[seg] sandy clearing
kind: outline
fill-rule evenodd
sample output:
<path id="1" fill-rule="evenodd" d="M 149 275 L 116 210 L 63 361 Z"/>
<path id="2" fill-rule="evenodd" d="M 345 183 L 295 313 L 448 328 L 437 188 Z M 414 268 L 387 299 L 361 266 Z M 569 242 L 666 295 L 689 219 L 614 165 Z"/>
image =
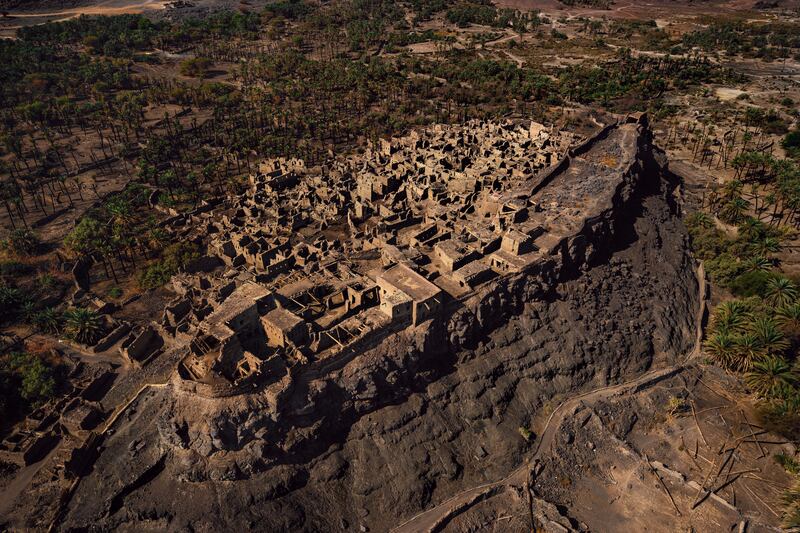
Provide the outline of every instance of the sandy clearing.
<path id="1" fill-rule="evenodd" d="M 6 17 L 0 19 L 0 38 L 13 38 L 17 30 L 25 26 L 35 25 L 50 22 L 61 22 L 85 15 L 90 16 L 97 16 L 104 15 L 108 16 L 128 14 L 138 14 L 151 10 L 164 10 L 169 0 L 107 0 L 96 4 L 77 7 L 61 11 L 47 12 L 19 12 L 9 11 Z M 6 25 L 10 22 L 14 25 Z"/>
<path id="2" fill-rule="evenodd" d="M 61 11 L 53 12 L 31 12 L 17 13 L 13 11 L 8 12 L 8 18 L 64 17 L 71 17 L 83 15 L 109 15 L 133 13 L 139 13 L 145 10 L 152 9 L 164 9 L 168 2 L 165 0 L 146 0 L 142 1 L 114 0 L 108 0 L 94 5 L 81 6 Z"/>
<path id="3" fill-rule="evenodd" d="M 734 100 L 740 96 L 747 93 L 744 91 L 733 88 L 719 87 L 715 89 L 716 96 L 722 101 L 729 101 Z"/>

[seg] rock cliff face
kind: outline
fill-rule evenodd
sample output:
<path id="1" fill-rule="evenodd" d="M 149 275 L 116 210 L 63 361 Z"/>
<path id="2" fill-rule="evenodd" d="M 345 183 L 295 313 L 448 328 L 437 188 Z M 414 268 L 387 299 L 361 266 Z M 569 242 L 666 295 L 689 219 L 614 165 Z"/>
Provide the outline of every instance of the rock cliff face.
<path id="1" fill-rule="evenodd" d="M 230 398 L 204 399 L 169 386 L 144 397 L 107 443 L 92 472 L 82 480 L 66 514 L 66 525 L 199 530 L 358 530 L 360 525 L 379 532 L 460 490 L 501 478 L 521 463 L 536 436 L 527 434 L 533 418 L 545 414 L 561 398 L 637 375 L 654 366 L 673 362 L 690 350 L 695 339 L 695 314 L 699 297 L 694 263 L 689 254 L 686 231 L 680 220 L 679 181 L 667 171 L 662 153 L 652 145 L 646 127 L 629 123 L 573 152 L 566 169 L 537 192 L 542 203 L 579 196 L 593 198 L 581 225 L 556 242 L 545 259 L 527 271 L 498 279 L 472 296 L 449 306 L 443 321 L 427 323 L 383 339 L 346 364 L 323 375 L 299 375 L 277 399 L 258 392 Z M 597 149 L 621 162 L 601 178 L 594 175 Z"/>

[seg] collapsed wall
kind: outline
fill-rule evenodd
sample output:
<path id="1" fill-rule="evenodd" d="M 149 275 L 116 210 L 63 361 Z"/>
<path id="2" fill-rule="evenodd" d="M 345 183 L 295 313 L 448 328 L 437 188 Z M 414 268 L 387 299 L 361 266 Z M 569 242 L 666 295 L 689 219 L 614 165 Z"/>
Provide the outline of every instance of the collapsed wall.
<path id="1" fill-rule="evenodd" d="M 542 188 L 543 195 L 603 184 L 578 229 L 553 243 L 545 259 L 516 274 L 504 276 L 467 297 L 447 304 L 443 318 L 364 344 L 362 354 L 327 373 L 301 373 L 281 385 L 279 394 L 259 391 L 235 397 L 208 399 L 171 387 L 153 398 L 148 411 L 154 416 L 132 421 L 129 431 L 148 446 L 122 469 L 114 464 L 132 443 L 123 431 L 110 438 L 93 472 L 82 481 L 66 520 L 71 527 L 97 523 L 112 528 L 128 522 L 164 521 L 173 529 L 200 523 L 209 529 L 243 527 L 265 530 L 355 528 L 362 523 L 381 531 L 451 493 L 501 477 L 521 462 L 532 438 L 525 435 L 533 417 L 563 396 L 618 381 L 680 358 L 694 343 L 698 286 L 684 228 L 679 219 L 679 183 L 667 170 L 662 153 L 652 145 L 646 124 L 627 124 L 609 141 L 609 130 L 572 153 Z M 617 143 L 619 163 L 602 181 L 585 172 L 596 144 Z M 109 502 L 122 493 L 125 501 L 110 512 Z M 186 500 L 163 498 L 179 490 Z"/>

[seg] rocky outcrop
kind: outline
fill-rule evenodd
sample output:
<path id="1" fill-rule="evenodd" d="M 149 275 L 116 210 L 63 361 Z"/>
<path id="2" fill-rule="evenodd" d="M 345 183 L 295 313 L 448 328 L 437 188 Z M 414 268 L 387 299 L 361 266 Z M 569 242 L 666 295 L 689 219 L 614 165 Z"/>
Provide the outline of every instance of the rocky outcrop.
<path id="1" fill-rule="evenodd" d="M 168 520 L 171 529 L 204 528 L 323 531 L 365 528 L 382 530 L 456 491 L 502 477 L 520 463 L 535 436 L 529 435 L 530 419 L 563 396 L 625 379 L 681 357 L 695 342 L 695 315 L 699 297 L 694 263 L 688 252 L 686 231 L 680 220 L 679 186 L 643 125 L 628 124 L 614 140 L 620 165 L 600 178 L 574 169 L 600 169 L 591 161 L 593 142 L 573 153 L 540 192 L 544 201 L 553 190 L 593 196 L 582 225 L 552 246 L 547 257 L 522 273 L 502 277 L 467 298 L 447 304 L 445 318 L 377 340 L 357 357 L 326 374 L 300 373 L 277 393 L 268 387 L 235 397 L 208 399 L 170 387 L 147 409 L 156 416 L 133 421 L 139 438 L 158 449 L 147 456 L 161 466 L 144 487 L 130 467 L 115 470 L 110 462 L 84 479 L 66 518 L 69 527 L 96 524 L 109 528 L 149 520 Z M 124 503 L 111 514 L 102 496 L 105 486 L 125 487 Z M 106 455 L 129 446 L 123 437 L 106 439 Z M 596 142 L 609 143 L 607 130 Z"/>

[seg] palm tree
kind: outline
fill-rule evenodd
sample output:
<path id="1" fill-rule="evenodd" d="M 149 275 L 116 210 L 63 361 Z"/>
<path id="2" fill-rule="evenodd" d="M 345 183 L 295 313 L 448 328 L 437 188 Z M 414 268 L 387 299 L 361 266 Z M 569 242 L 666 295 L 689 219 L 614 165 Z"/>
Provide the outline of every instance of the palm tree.
<path id="1" fill-rule="evenodd" d="M 746 267 L 748 272 L 752 272 L 756 271 L 767 272 L 771 270 L 773 266 L 773 262 L 761 255 L 756 256 L 752 257 L 746 261 Z"/>
<path id="2" fill-rule="evenodd" d="M 726 222 L 733 224 L 738 223 L 743 217 L 749 207 L 749 202 L 741 197 L 736 197 L 727 201 L 723 206 L 719 213 L 720 218 Z"/>
<path id="3" fill-rule="evenodd" d="M 167 233 L 164 229 L 157 226 L 153 223 L 149 228 L 145 236 L 147 246 L 152 250 L 158 250 L 164 247 L 169 241 L 169 237 Z"/>
<path id="4" fill-rule="evenodd" d="M 15 214 L 21 222 L 23 226 L 27 227 L 20 205 L 22 202 L 22 191 L 15 181 L 11 180 L 6 180 L 0 183 L 0 202 L 2 202 L 5 208 L 12 226 L 16 230 Z"/>
<path id="5" fill-rule="evenodd" d="M 800 331 L 800 303 L 796 302 L 789 305 L 781 307 L 777 311 L 777 323 L 786 330 L 790 332 L 795 332 Z"/>
<path id="6" fill-rule="evenodd" d="M 764 224 L 752 217 L 747 217 L 738 227 L 738 234 L 749 241 L 753 241 L 763 234 Z"/>
<path id="7" fill-rule="evenodd" d="M 769 356 L 760 361 L 755 362 L 752 370 L 745 375 L 745 381 L 752 391 L 760 397 L 768 399 L 773 398 L 782 398 L 787 396 L 792 390 L 798 382 L 798 377 L 789 364 L 783 357 Z"/>
<path id="8" fill-rule="evenodd" d="M 733 342 L 735 347 L 733 354 L 731 356 L 731 362 L 730 367 L 738 371 L 745 371 L 750 370 L 754 363 L 758 361 L 762 356 L 764 352 L 764 348 L 758 336 L 751 333 L 745 333 L 745 334 L 735 337 Z"/>
<path id="9" fill-rule="evenodd" d="M 7 307 L 14 305 L 18 305 L 22 298 L 20 291 L 15 287 L 3 284 L 0 284 L 0 306 Z"/>
<path id="10" fill-rule="evenodd" d="M 722 366 L 726 368 L 730 367 L 735 357 L 735 346 L 733 338 L 729 333 L 722 331 L 718 331 L 704 342 L 704 350 L 718 363 Z"/>
<path id="11" fill-rule="evenodd" d="M 64 317 L 66 325 L 65 331 L 70 337 L 79 342 L 89 345 L 95 342 L 102 332 L 102 326 L 100 317 L 95 312 L 85 308 L 76 308 L 68 310 L 64 313 Z"/>
<path id="12" fill-rule="evenodd" d="M 36 303 L 31 300 L 27 300 L 22 303 L 20 310 L 20 314 L 24 321 L 29 322 L 33 321 L 34 318 L 37 313 L 36 308 Z"/>
<path id="13" fill-rule="evenodd" d="M 747 307 L 741 301 L 735 300 L 720 303 L 715 310 L 712 321 L 713 329 L 719 332 L 724 332 L 729 333 L 739 331 L 746 323 L 748 312 Z"/>
<path id="14" fill-rule="evenodd" d="M 734 179 L 727 182 L 722 186 L 722 193 L 726 198 L 730 200 L 741 197 L 742 191 L 743 193 L 744 184 L 742 181 Z"/>
<path id="15" fill-rule="evenodd" d="M 756 253 L 762 256 L 766 257 L 770 255 L 779 253 L 782 249 L 781 241 L 778 238 L 770 236 L 766 236 L 754 242 L 750 245 L 751 249 Z"/>
<path id="16" fill-rule="evenodd" d="M 795 302 L 797 298 L 797 289 L 793 282 L 787 278 L 781 276 L 772 278 L 767 282 L 766 293 L 766 299 L 768 303 L 777 307 L 782 307 L 787 306 Z"/>
<path id="17" fill-rule="evenodd" d="M 126 233 L 133 221 L 133 210 L 131 204 L 124 198 L 117 196 L 106 203 L 105 208 L 111 216 L 111 221 L 113 225 L 123 229 Z"/>
<path id="18" fill-rule="evenodd" d="M 714 225 L 713 219 L 706 213 L 701 211 L 697 211 L 691 215 L 692 222 L 698 226 L 706 228 L 712 228 Z"/>
<path id="19" fill-rule="evenodd" d="M 764 355 L 776 354 L 785 351 L 789 346 L 789 342 L 778 328 L 772 318 L 766 317 L 758 317 L 749 325 L 748 330 L 757 337 L 758 341 L 763 349 Z"/>
<path id="20" fill-rule="evenodd" d="M 60 331 L 61 325 L 61 318 L 56 310 L 52 308 L 47 308 L 37 313 L 33 318 L 33 321 L 35 325 L 40 331 L 45 333 L 56 334 Z"/>

